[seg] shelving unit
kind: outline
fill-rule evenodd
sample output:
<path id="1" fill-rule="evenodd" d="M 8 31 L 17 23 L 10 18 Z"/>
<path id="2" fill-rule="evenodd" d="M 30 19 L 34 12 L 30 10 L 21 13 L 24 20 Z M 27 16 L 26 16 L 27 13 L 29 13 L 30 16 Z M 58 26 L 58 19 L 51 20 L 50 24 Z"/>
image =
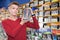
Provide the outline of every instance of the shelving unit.
<path id="1" fill-rule="evenodd" d="M 27 40 L 41 40 L 45 38 L 42 36 L 47 36 L 48 40 L 52 39 L 50 36 L 51 36 L 52 34 L 53 40 L 55 38 L 53 36 L 56 35 L 56 36 L 60 36 L 60 0 L 32 0 L 31 2 L 24 4 L 23 3 L 19 9 L 19 13 L 17 15 L 21 17 L 22 17 L 24 8 L 28 7 L 32 8 L 31 9 L 35 7 L 36 8 L 38 9 L 34 10 L 33 9 L 33 13 L 37 16 L 36 17 L 38 20 L 40 28 L 37 30 L 31 28 L 27 28 Z M 6 17 L 7 16 L 10 14 L 6 13 Z M 51 38 L 49 39 L 48 37 L 49 37 Z M 59 40 L 60 40 L 60 39 L 59 38 Z M 53 34 L 54 34 L 54 35 L 53 35 Z"/>
<path id="2" fill-rule="evenodd" d="M 31 32 L 31 34 L 30 35 L 32 35 L 32 38 L 30 38 L 30 40 L 35 40 L 35 37 L 37 37 L 37 40 L 41 37 L 38 36 L 40 34 L 40 36 L 43 36 L 43 34 L 46 34 L 46 35 L 53 34 L 55 33 L 55 35 L 60 35 L 60 28 L 57 28 L 60 27 L 60 0 L 54 0 L 52 1 L 52 0 L 42 0 L 41 2 L 40 0 L 33 0 L 33 1 L 28 3 L 29 4 L 28 6 L 31 8 L 36 7 L 36 8 L 39 8 L 33 11 L 35 15 L 36 14 L 37 18 L 38 19 L 39 25 L 40 26 L 40 29 L 38 30 L 38 32 L 36 32 L 36 30 L 32 33 L 32 31 L 28 31 L 28 32 Z M 48 28 L 50 28 L 49 30 L 50 30 L 50 33 L 48 33 L 49 31 L 46 31 L 46 30 L 48 30 Z M 36 32 L 36 34 L 35 35 L 32 35 L 33 34 Z M 24 6 L 27 6 L 24 4 Z M 45 28 L 42 27 L 45 27 Z M 31 37 L 31 36 L 28 36 Z M 43 31 L 41 32 L 41 31 Z M 41 33 L 43 33 L 41 34 Z M 36 35 L 37 34 L 37 36 Z M 55 27 L 56 26 L 56 27 Z M 46 28 L 46 29 L 45 28 Z M 45 29 L 45 30 L 44 29 Z M 45 32 L 44 31 L 45 31 Z M 43 38 L 43 37 L 42 38 Z"/>
<path id="3" fill-rule="evenodd" d="M 30 2 L 25 4 L 22 4 L 19 11 L 18 16 L 22 17 L 24 8 L 28 7 L 33 8 L 34 8 L 34 7 L 38 9 L 34 10 L 33 9 L 33 13 L 36 15 L 36 19 L 37 18 L 39 23 L 40 29 L 36 30 L 35 29 L 27 28 L 27 40 L 40 40 L 44 39 L 43 35 L 47 36 L 48 37 L 49 37 L 51 38 L 47 40 L 53 39 L 50 37 L 52 35 L 53 37 L 52 33 L 53 34 L 57 35 L 55 36 L 60 35 L 60 0 L 53 1 L 51 0 L 41 0 L 43 1 L 39 0 L 34 0 Z M 6 15 L 8 15 L 7 12 Z M 49 34 L 50 36 L 48 36 Z M 56 5 L 55 6 L 55 4 L 56 4 Z M 53 6 L 53 7 L 52 8 L 52 6 Z"/>

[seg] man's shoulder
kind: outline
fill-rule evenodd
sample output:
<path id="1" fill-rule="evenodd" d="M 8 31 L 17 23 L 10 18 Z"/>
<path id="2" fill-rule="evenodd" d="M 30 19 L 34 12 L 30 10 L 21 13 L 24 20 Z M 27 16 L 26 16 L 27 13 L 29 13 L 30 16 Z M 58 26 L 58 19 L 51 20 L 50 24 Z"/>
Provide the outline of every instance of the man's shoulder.
<path id="1" fill-rule="evenodd" d="M 8 22 L 8 19 L 4 19 L 4 20 L 1 21 L 3 22 Z"/>

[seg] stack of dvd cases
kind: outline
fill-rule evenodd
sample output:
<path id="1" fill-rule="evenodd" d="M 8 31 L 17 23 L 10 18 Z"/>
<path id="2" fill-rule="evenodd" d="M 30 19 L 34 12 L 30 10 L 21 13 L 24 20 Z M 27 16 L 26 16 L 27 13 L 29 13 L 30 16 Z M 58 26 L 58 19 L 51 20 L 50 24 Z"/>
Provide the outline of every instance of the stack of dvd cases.
<path id="1" fill-rule="evenodd" d="M 57 8 L 58 7 L 58 3 L 56 2 L 55 4 L 54 2 L 51 6 L 51 8 Z"/>
<path id="2" fill-rule="evenodd" d="M 58 15 L 58 10 L 53 10 L 55 11 L 51 11 L 51 15 Z"/>

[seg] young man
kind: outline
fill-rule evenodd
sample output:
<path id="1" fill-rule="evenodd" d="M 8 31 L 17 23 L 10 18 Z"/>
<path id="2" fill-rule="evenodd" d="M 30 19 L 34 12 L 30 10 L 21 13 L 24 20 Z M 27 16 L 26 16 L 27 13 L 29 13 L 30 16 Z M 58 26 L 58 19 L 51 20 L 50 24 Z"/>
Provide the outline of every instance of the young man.
<path id="1" fill-rule="evenodd" d="M 10 15 L 9 18 L 2 21 L 3 28 L 4 28 L 8 36 L 8 40 L 27 40 L 26 37 L 26 27 L 28 27 L 38 29 L 39 27 L 38 22 L 34 14 L 33 16 L 32 14 L 33 22 L 28 21 L 24 20 L 23 21 L 23 17 L 21 18 L 17 18 L 18 8 L 19 10 L 19 4 L 15 2 L 11 2 L 13 3 L 10 3 L 8 7 L 8 11 Z"/>

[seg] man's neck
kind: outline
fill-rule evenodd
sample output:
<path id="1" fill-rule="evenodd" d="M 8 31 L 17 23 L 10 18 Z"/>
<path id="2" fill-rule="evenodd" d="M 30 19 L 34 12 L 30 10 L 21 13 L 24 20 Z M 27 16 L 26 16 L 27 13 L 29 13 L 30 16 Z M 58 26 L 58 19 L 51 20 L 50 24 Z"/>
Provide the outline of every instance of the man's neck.
<path id="1" fill-rule="evenodd" d="M 10 15 L 9 19 L 10 19 L 14 21 L 17 19 L 17 16 Z"/>

